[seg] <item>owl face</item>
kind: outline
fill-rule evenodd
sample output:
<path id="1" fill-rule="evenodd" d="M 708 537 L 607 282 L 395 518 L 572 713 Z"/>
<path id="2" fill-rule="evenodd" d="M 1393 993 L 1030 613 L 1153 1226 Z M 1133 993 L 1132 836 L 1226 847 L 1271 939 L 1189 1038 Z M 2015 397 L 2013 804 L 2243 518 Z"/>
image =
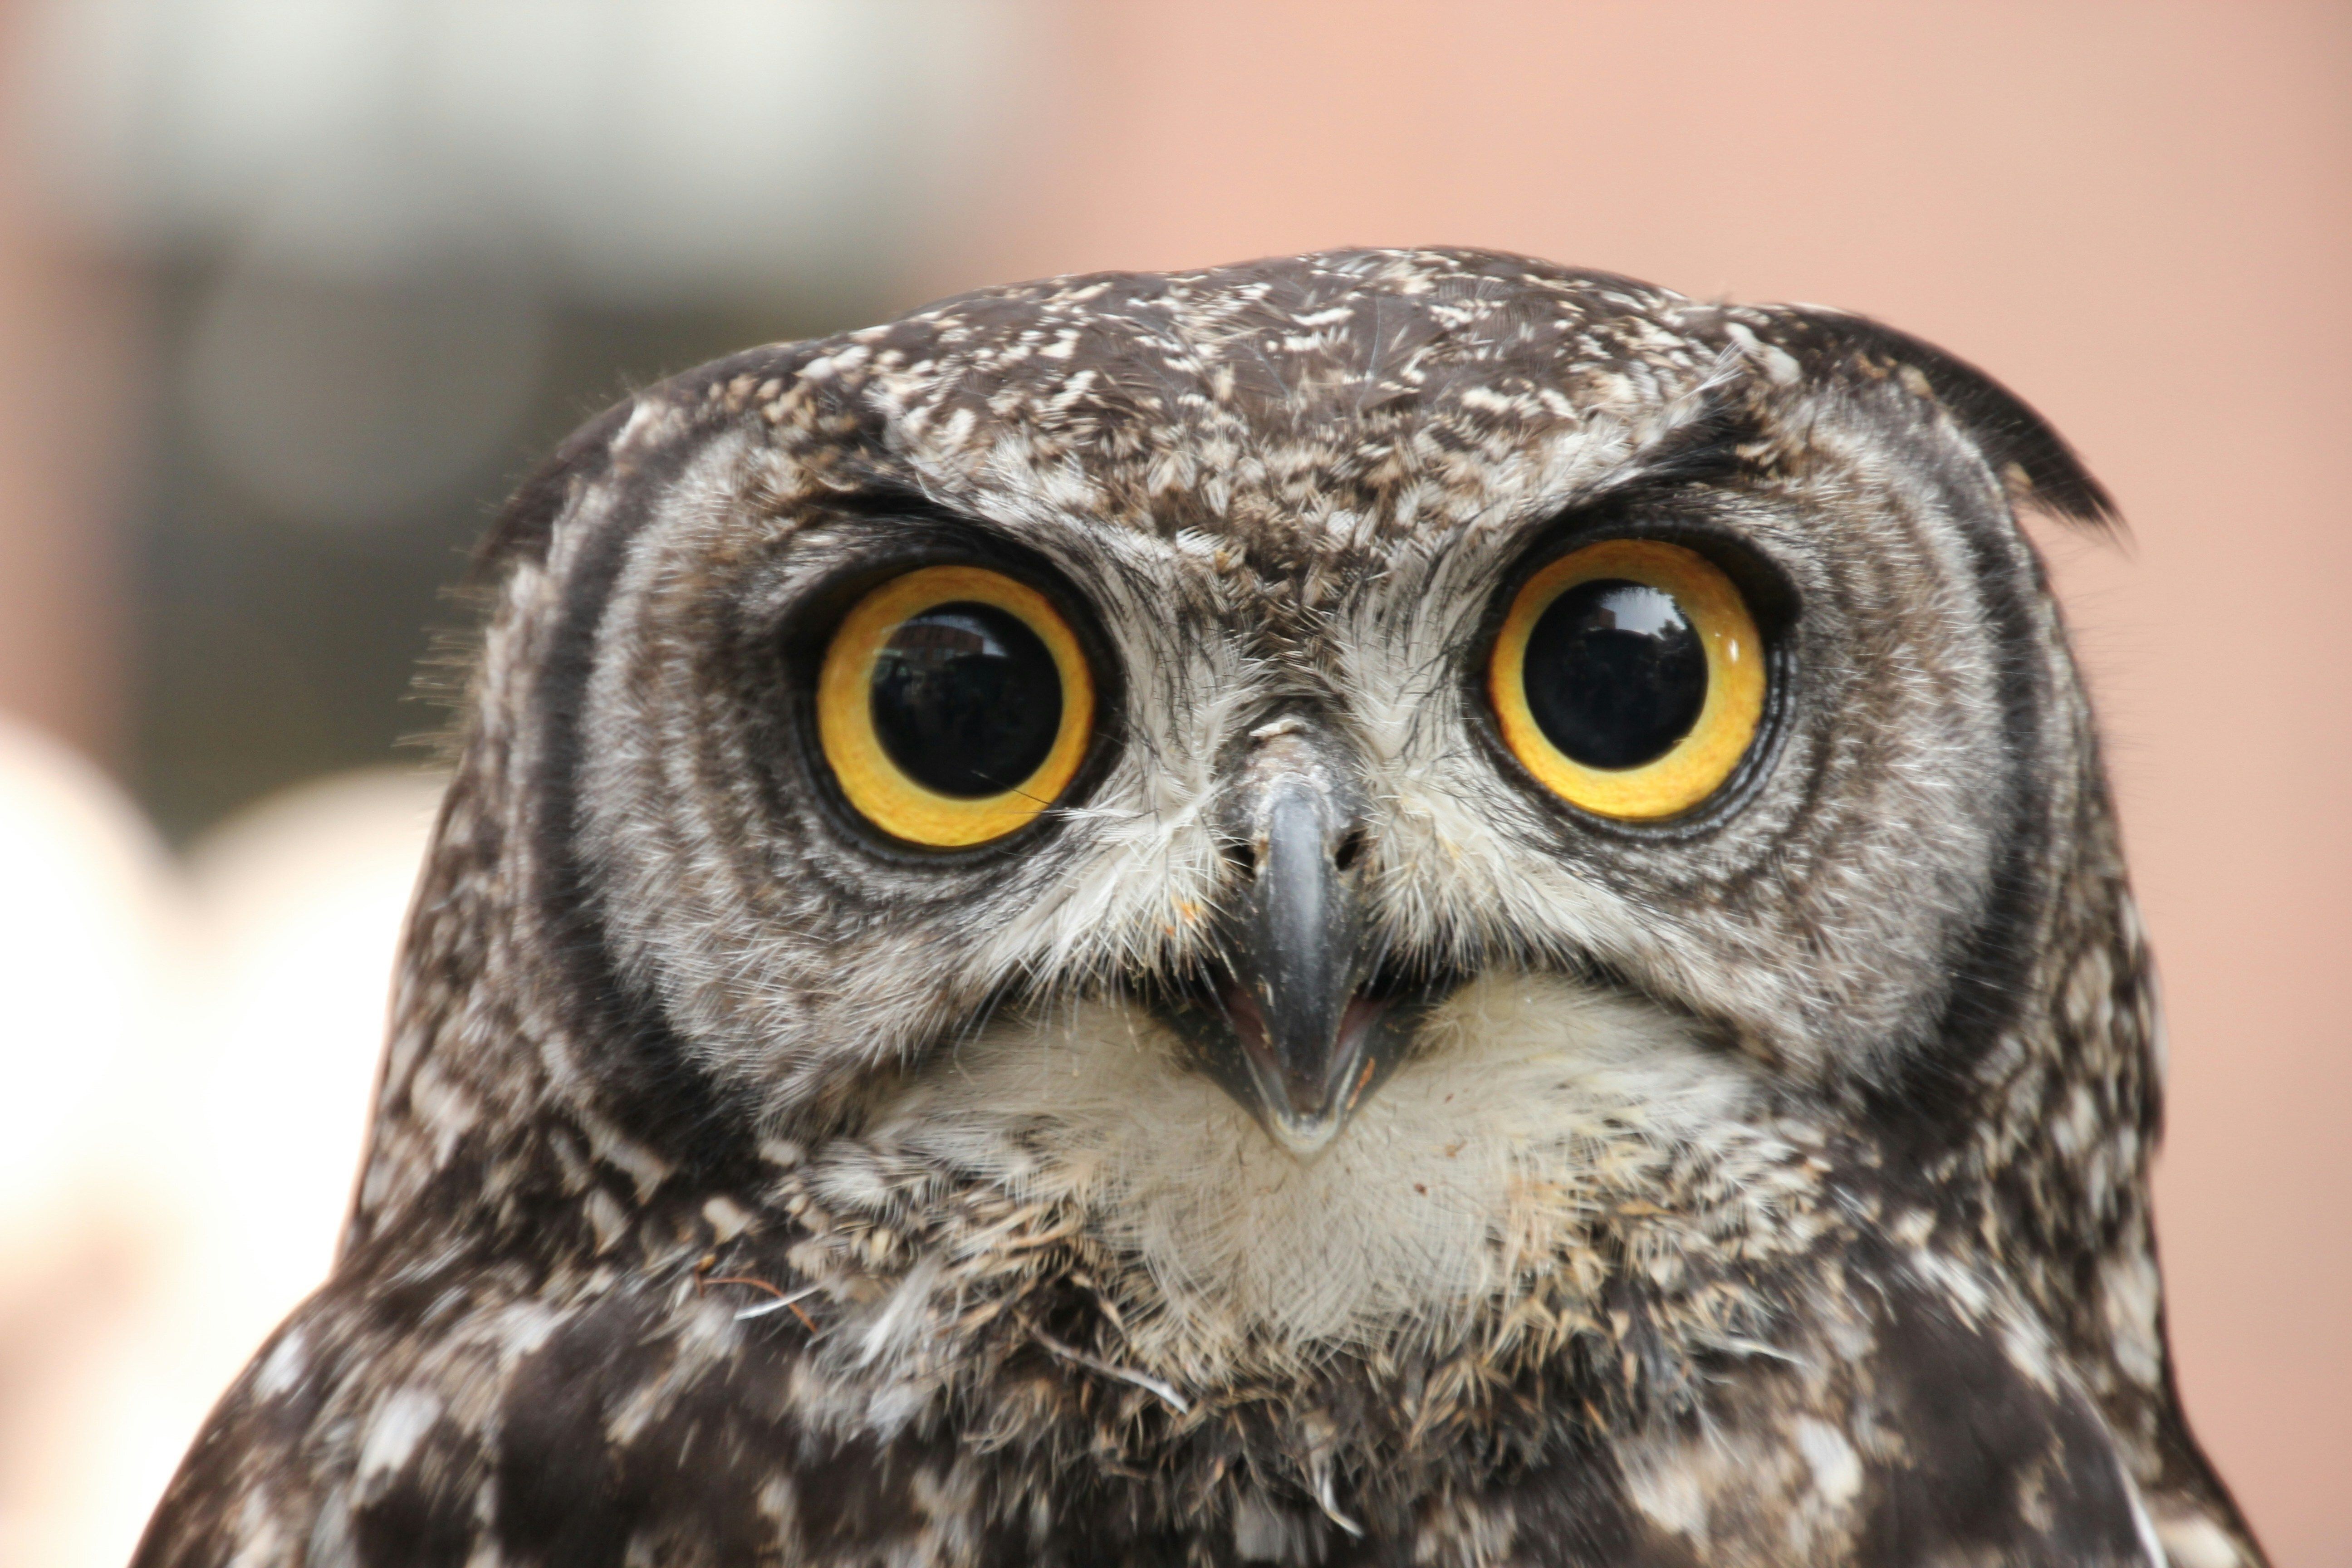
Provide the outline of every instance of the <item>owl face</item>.
<path id="1" fill-rule="evenodd" d="M 1293 1157 L 1319 1154 L 1400 1067 L 1427 1056 L 1468 986 L 1508 974 L 1641 1003 L 1724 1058 L 1806 1095 L 1899 1079 L 2013 986 L 2003 922 L 2031 900 L 2035 837 L 2068 784 L 2064 653 L 2010 500 L 2067 462 L 2055 439 L 1974 373 L 1877 328 L 1822 313 L 1704 308 L 1636 286 L 1497 258 L 1383 256 L 1327 261 L 1274 297 L 1229 279 L 1066 279 L 815 346 L 790 375 L 719 366 L 700 391 L 610 434 L 615 462 L 663 454 L 636 512 L 558 540 L 551 571 L 609 575 L 577 657 L 581 843 L 621 974 L 656 1001 L 694 1059 L 781 1124 L 820 1124 L 983 1032 L 1076 1007 L 1108 1011 L 1150 1053 L 1223 1088 Z"/>

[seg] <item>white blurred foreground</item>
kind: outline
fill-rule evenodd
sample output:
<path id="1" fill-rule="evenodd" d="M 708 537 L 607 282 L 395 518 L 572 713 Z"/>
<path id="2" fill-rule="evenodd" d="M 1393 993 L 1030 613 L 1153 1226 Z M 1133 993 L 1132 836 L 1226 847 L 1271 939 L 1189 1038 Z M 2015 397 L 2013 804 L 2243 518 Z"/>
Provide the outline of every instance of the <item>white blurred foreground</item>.
<path id="1" fill-rule="evenodd" d="M 340 776 L 266 801 L 174 859 L 112 783 L 67 752 L 0 721 L 0 1563 L 34 1568 L 119 1568 L 205 1413 L 270 1328 L 324 1276 L 357 1166 L 397 936 L 439 788 L 437 780 L 390 769 Z"/>

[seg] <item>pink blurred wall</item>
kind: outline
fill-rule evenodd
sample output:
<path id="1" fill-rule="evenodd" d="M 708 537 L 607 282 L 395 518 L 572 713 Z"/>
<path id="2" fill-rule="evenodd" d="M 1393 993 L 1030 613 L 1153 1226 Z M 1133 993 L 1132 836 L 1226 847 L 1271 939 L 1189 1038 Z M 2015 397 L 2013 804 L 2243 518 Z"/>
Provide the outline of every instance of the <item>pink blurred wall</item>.
<path id="1" fill-rule="evenodd" d="M 2166 978 L 2172 1040 L 2170 1113 L 2158 1199 L 2179 1374 L 2195 1424 L 2284 1568 L 2352 1560 L 2352 1057 L 2339 994 L 2352 916 L 2352 844 L 2344 823 L 2352 737 L 2339 640 L 2352 611 L 2352 533 L 2339 475 L 2352 426 L 2352 8 L 2315 5 L 1454 4 L 1070 3 L 1013 156 L 972 205 L 986 217 L 982 241 L 931 269 L 935 292 L 1068 269 L 1170 268 L 1348 243 L 1488 245 L 1623 272 L 1702 295 L 1829 302 L 1878 315 L 1990 368 L 2057 422 L 2123 500 L 2135 542 L 2121 552 L 2062 540 L 2053 549 L 2105 724 L 2137 873 Z"/>
<path id="2" fill-rule="evenodd" d="M 19 717 L 103 760 L 117 760 L 124 735 L 125 619 L 124 554 L 111 525 L 131 489 L 123 472 L 142 401 L 127 385 L 136 359 L 132 290 L 120 271 L 98 264 L 68 237 L 37 178 L 26 108 L 8 97 L 29 18 L 22 0 L 0 0 L 0 713 Z"/>

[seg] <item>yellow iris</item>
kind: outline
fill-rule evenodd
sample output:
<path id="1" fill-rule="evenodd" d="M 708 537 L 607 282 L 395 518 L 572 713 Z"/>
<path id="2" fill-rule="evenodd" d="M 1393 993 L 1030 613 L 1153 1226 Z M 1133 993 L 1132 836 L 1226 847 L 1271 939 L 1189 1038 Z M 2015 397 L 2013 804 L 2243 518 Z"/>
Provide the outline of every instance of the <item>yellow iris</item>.
<path id="1" fill-rule="evenodd" d="M 1578 549 L 1538 571 L 1515 595 L 1497 637 L 1487 673 L 1490 700 L 1503 739 L 1514 755 L 1544 785 L 1578 808 L 1621 820 L 1655 820 L 1678 815 L 1707 799 L 1734 772 L 1760 727 L 1766 695 L 1765 649 L 1746 601 L 1723 571 L 1692 550 L 1657 541 L 1619 538 Z"/>
<path id="2" fill-rule="evenodd" d="M 1083 762 L 1092 731 L 1096 692 L 1086 657 L 1067 622 L 1042 593 L 1001 573 L 977 566 L 946 565 L 918 569 L 882 584 L 855 605 L 831 640 L 817 680 L 816 714 L 820 747 L 848 803 L 883 833 L 933 848 L 971 847 L 1001 837 L 1034 819 L 1065 792 Z"/>

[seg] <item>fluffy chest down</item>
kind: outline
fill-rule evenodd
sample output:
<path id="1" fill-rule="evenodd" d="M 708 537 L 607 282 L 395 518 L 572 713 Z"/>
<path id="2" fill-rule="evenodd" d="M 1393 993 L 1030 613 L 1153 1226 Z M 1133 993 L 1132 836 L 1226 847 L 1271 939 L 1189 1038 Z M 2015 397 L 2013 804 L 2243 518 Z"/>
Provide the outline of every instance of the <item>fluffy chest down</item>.
<path id="1" fill-rule="evenodd" d="M 1538 975 L 1494 975 L 1463 988 L 1424 1026 L 1421 1050 L 1365 1105 L 1339 1141 L 1312 1160 L 1287 1153 L 1226 1093 L 1183 1066 L 1168 1033 L 1140 1011 L 1093 1002 L 1000 1026 L 933 1066 L 866 1140 L 868 1146 L 997 1188 L 1018 1205 L 1050 1209 L 1101 1250 L 1126 1353 L 1180 1384 L 1229 1378 L 1244 1367 L 1297 1369 L 1343 1351 L 1440 1352 L 1456 1346 L 1499 1301 L 1535 1293 L 1586 1309 L 1605 1268 L 1594 1240 L 1629 1226 L 1643 1237 L 1643 1268 L 1669 1287 L 1714 1251 L 1798 1228 L 1802 1171 L 1785 1135 L 1765 1125 L 1754 1077 L 1738 1059 L 1697 1042 L 1685 1025 L 1649 1005 Z"/>

